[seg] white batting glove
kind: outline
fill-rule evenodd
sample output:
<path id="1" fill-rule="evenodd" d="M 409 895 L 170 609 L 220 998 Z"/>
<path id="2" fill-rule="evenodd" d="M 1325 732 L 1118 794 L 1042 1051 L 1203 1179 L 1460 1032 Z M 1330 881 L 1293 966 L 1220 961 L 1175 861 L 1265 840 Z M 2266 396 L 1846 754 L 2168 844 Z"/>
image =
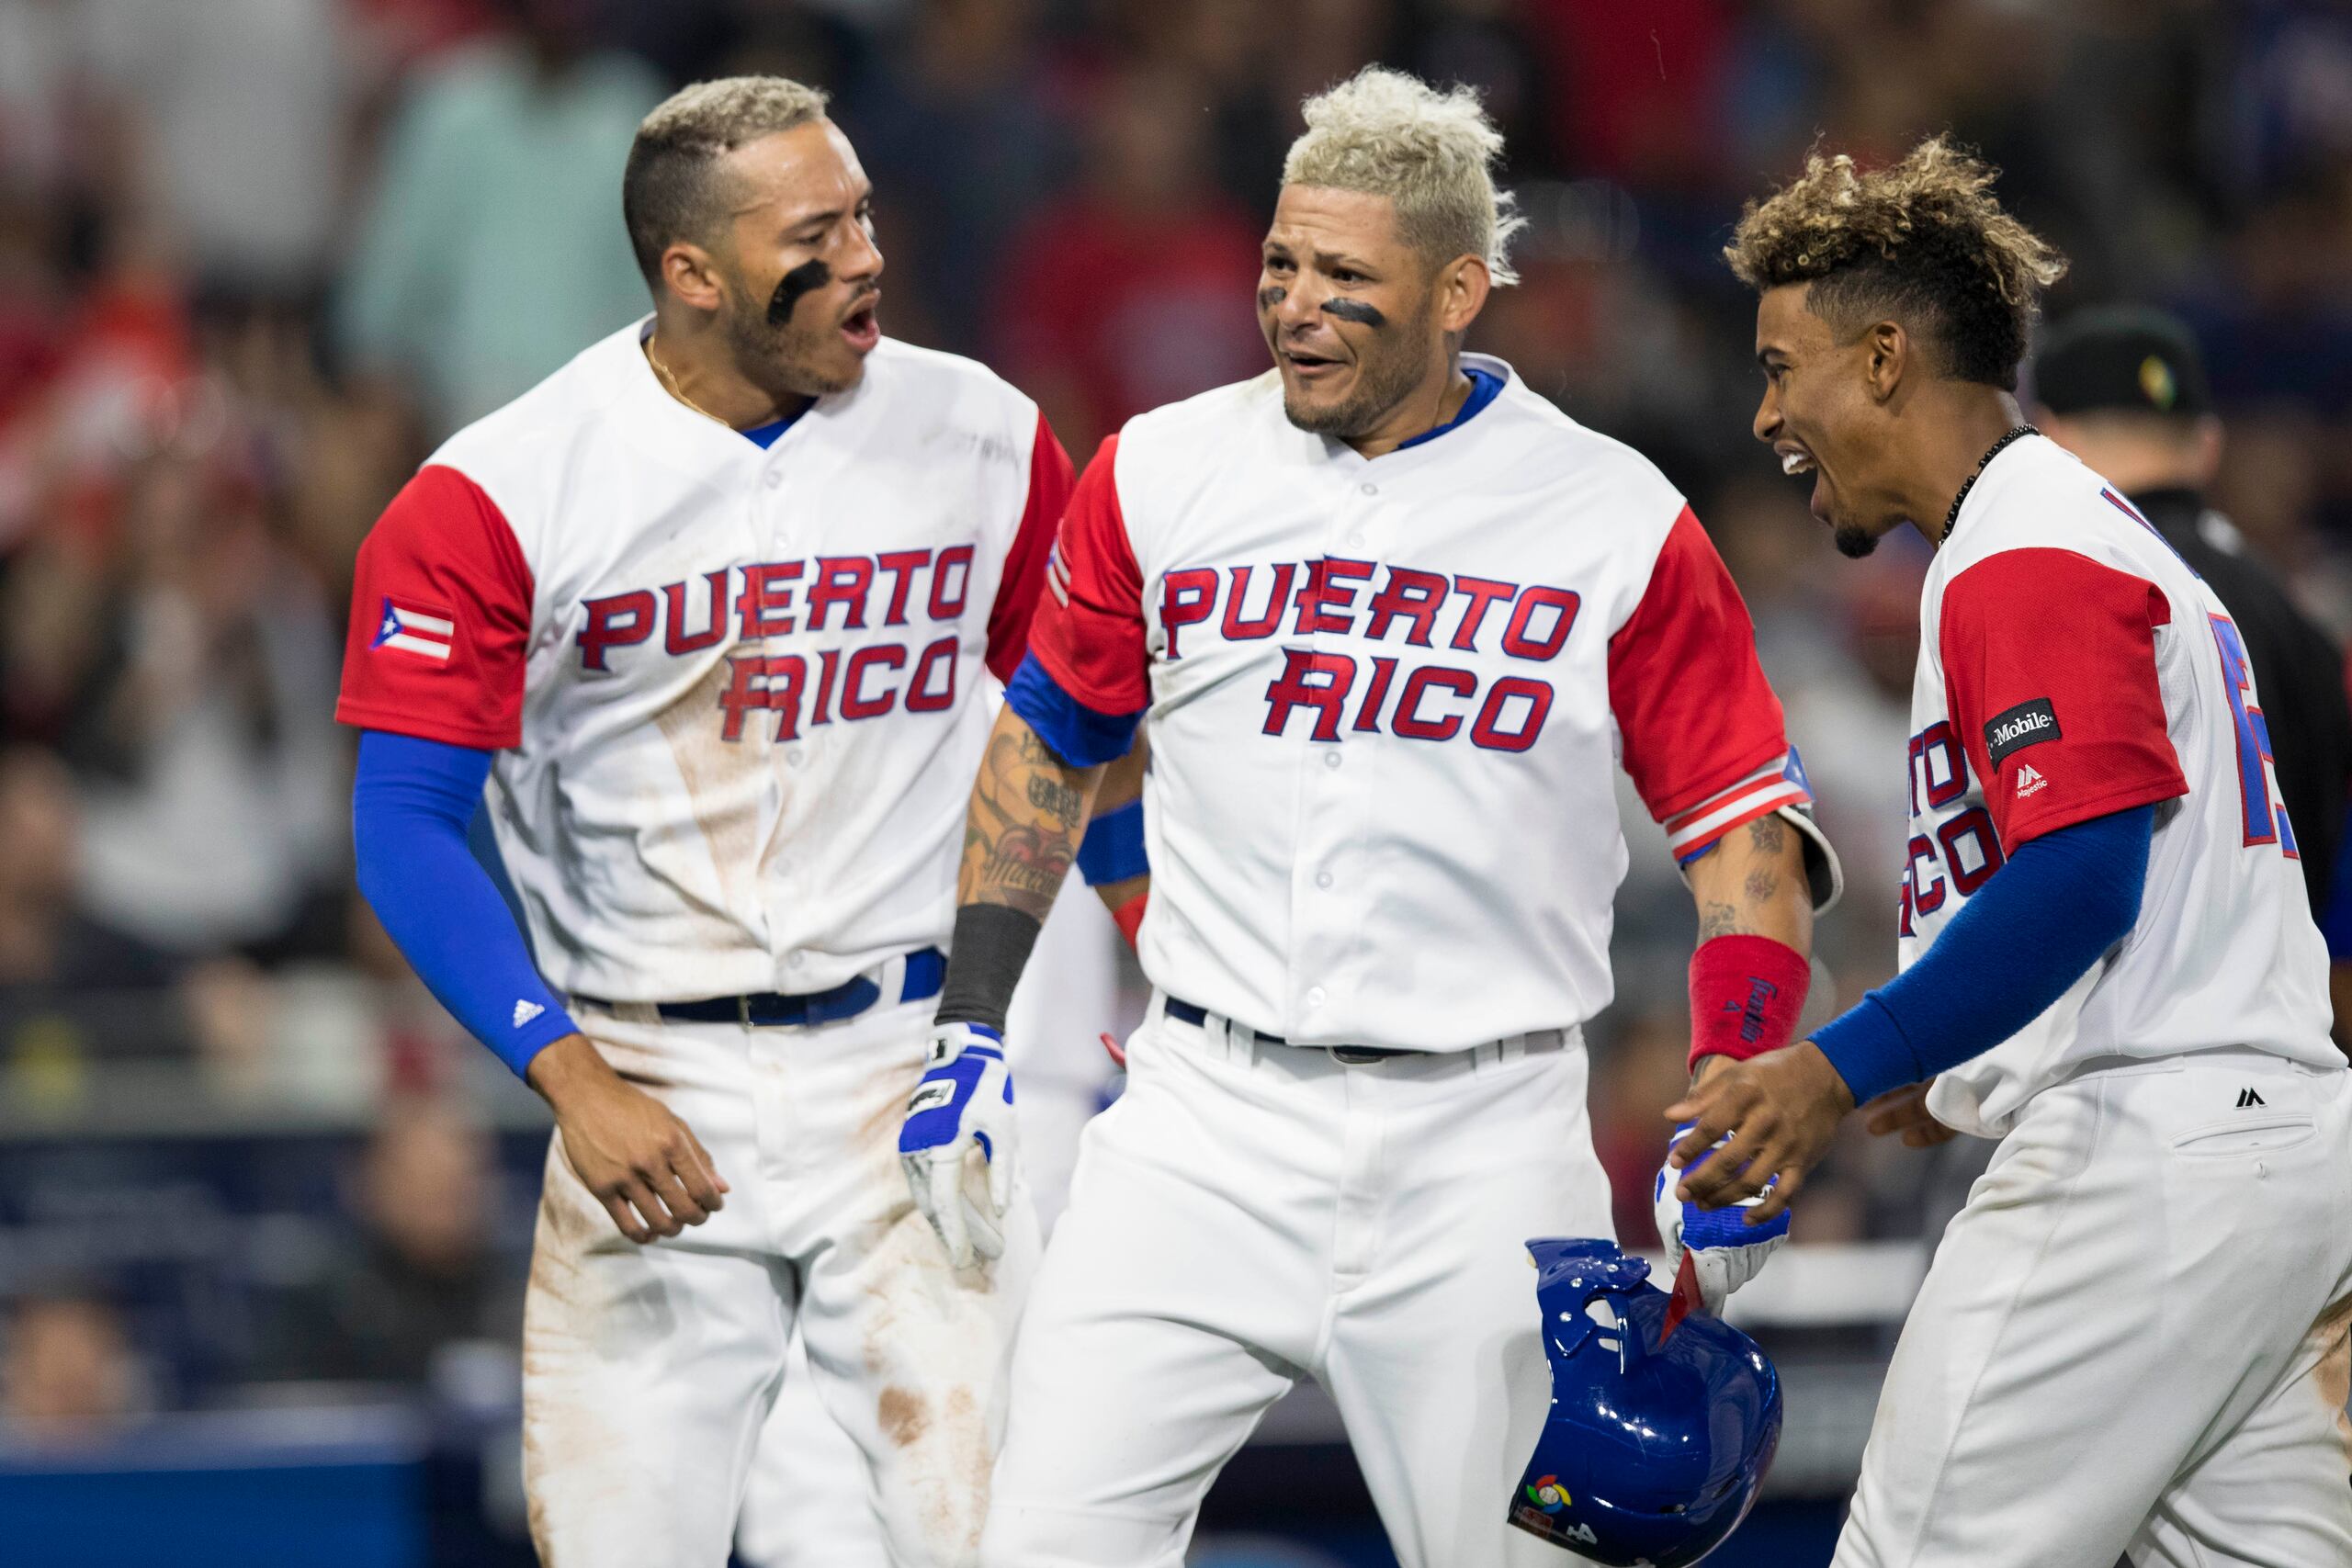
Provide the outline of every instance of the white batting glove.
<path id="1" fill-rule="evenodd" d="M 1004 1250 L 1001 1221 L 1011 1201 L 1017 1145 L 1012 1088 L 999 1032 L 983 1025 L 959 1021 L 934 1025 L 923 1077 L 910 1101 L 898 1145 L 914 1203 L 938 1234 L 955 1269 L 969 1268 L 978 1257 L 995 1258 Z M 976 1145 L 989 1167 L 987 1208 L 974 1201 L 964 1188 L 966 1152 Z"/>
<path id="2" fill-rule="evenodd" d="M 1676 1187 L 1688 1171 L 1662 1167 L 1654 1190 L 1654 1213 L 1667 1252 L 1669 1275 L 1679 1269 L 1683 1252 L 1689 1251 L 1701 1297 L 1699 1307 L 1709 1314 L 1719 1314 L 1728 1296 L 1755 1277 L 1771 1253 L 1787 1240 L 1791 1216 L 1785 1211 L 1763 1225 L 1747 1225 L 1744 1212 L 1761 1202 L 1761 1194 L 1713 1211 L 1677 1198 Z M 1689 1122 L 1676 1129 L 1669 1141 L 1669 1148 L 1691 1129 Z M 1690 1168 L 1693 1169 L 1708 1156 L 1702 1155 Z"/>

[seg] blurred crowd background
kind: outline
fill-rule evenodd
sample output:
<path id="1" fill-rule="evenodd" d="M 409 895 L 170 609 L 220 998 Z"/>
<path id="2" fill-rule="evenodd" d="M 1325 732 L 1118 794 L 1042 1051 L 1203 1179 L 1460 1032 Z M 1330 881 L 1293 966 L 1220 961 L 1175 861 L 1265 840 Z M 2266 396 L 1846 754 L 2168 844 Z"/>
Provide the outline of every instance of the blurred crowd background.
<path id="1" fill-rule="evenodd" d="M 876 186 L 888 332 L 982 357 L 1037 399 L 1080 461 L 1130 413 L 1264 367 L 1250 306 L 1260 235 L 1300 98 L 1374 59 L 1480 86 L 1510 140 L 1508 179 L 1530 218 L 1519 288 L 1498 293 L 1473 337 L 1578 420 L 1636 444 L 1690 495 L 1742 585 L 1851 888 L 1817 942 L 1835 998 L 1849 1001 L 1891 971 L 1920 550 L 1904 535 L 1865 564 L 1840 561 L 1749 431 L 1752 305 L 1717 257 L 1742 201 L 1794 170 L 1816 136 L 1872 160 L 1950 127 L 2004 168 L 2003 197 L 2074 258 L 2051 314 L 2120 299 L 2168 304 L 2199 334 L 2229 431 L 2215 501 L 2339 637 L 2352 624 L 2352 17 L 2344 0 L 0 0 L 0 1404 L 16 1433 L 100 1430 L 153 1411 L 254 1404 L 291 1387 L 497 1383 L 473 1347 L 513 1347 L 539 1141 L 535 1104 L 425 997 L 352 893 L 346 818 L 352 739 L 331 721 L 352 558 L 378 511 L 435 442 L 647 309 L 619 221 L 618 169 L 639 118 L 673 86 L 705 75 L 775 71 L 824 85 Z M 1621 1003 L 1596 1031 L 1595 1116 L 1628 1240 L 1645 1240 L 1663 1106 L 1681 1085 L 1690 909 L 1657 840 L 1638 834 L 1618 933 Z M 1857 1142 L 1807 1193 L 1800 1241 L 1919 1235 L 1926 1160 Z"/>

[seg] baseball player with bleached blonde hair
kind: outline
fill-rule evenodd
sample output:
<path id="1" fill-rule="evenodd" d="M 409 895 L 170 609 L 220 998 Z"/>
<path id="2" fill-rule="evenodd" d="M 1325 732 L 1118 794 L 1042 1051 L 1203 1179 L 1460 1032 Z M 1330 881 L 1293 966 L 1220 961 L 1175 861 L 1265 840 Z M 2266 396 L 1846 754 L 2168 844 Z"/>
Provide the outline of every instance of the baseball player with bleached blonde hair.
<path id="1" fill-rule="evenodd" d="M 1490 175 L 1502 143 L 1474 96 L 1374 68 L 1308 102 L 1263 249 L 1256 310 L 1274 366 L 1264 377 L 1142 414 L 1102 446 L 1066 511 L 1033 635 L 971 796 L 954 953 L 938 1011 L 942 1049 L 997 1029 L 1047 906 L 1106 763 L 1148 732 L 1147 829 L 1154 886 L 1138 947 L 1155 998 L 1128 1047 L 1128 1092 L 1085 1132 L 1069 1209 L 1047 1251 L 1016 1350 L 1007 1430 L 981 1561 L 1000 1568 L 1176 1568 L 1209 1483 L 1270 1405 L 1302 1377 L 1331 1391 L 1400 1561 L 1408 1566 L 1553 1562 L 1554 1548 L 1506 1529 L 1509 1498 L 1544 1413 L 1548 1389 L 1523 1242 L 1540 1235 L 1609 1235 L 1610 1187 L 1590 1146 L 1582 1026 L 1609 1002 L 1611 897 L 1628 863 L 1612 792 L 1620 757 L 1687 868 L 1702 922 L 1691 978 L 1700 1069 L 1785 1043 L 1805 988 L 1812 910 L 1836 883 L 1737 592 L 1684 499 L 1638 454 L 1578 426 L 1463 340 L 1508 266 L 1515 214 Z M 1698 1288 L 1713 1302 L 1753 1270 L 1780 1233 L 1685 1234 Z"/>

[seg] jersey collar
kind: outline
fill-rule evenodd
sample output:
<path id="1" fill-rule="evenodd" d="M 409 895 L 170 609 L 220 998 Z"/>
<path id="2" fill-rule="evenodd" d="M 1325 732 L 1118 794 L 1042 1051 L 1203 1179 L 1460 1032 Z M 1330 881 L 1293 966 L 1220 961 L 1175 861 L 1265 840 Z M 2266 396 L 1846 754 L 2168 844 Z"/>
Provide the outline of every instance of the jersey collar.
<path id="1" fill-rule="evenodd" d="M 856 396 L 865 384 L 865 378 L 851 393 L 820 396 L 797 415 L 741 432 L 687 408 L 662 385 L 645 355 L 644 344 L 652 331 L 654 318 L 649 313 L 626 333 L 627 364 L 621 368 L 625 398 L 643 413 L 644 428 L 660 433 L 662 442 L 680 445 L 685 451 L 704 451 L 758 461 L 802 427 Z"/>
<path id="2" fill-rule="evenodd" d="M 1439 445 L 1438 437 L 1456 432 L 1513 390 L 1517 374 L 1508 363 L 1492 355 L 1464 353 L 1459 356 L 1459 367 L 1472 378 L 1472 392 L 1449 421 L 1410 439 L 1378 457 L 1369 459 L 1338 438 L 1297 431 L 1282 413 L 1279 399 L 1275 402 L 1276 416 L 1291 430 L 1319 450 L 1326 458 L 1349 468 L 1380 467 L 1385 472 L 1412 467 L 1427 459 L 1428 453 Z"/>

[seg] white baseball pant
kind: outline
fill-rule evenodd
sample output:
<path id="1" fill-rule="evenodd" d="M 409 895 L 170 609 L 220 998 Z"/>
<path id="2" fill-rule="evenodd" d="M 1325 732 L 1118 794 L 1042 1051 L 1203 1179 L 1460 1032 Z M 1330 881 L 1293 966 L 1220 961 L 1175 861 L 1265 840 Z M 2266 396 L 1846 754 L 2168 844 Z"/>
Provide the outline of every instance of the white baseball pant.
<path id="1" fill-rule="evenodd" d="M 1611 1235 L 1609 1185 L 1592 1149 L 1586 1108 L 1587 1058 L 1575 1032 L 1532 1052 L 1521 1043 L 1351 1066 L 1321 1050 L 1265 1043 L 1212 1016 L 1206 1028 L 1167 1017 L 1158 999 L 1130 1044 L 1127 1092 L 1085 1131 L 1070 1200 L 1041 1270 L 1016 1349 L 1006 1439 L 981 1558 L 991 1568 L 1178 1568 L 1207 1486 L 1269 1406 L 1303 1376 L 1330 1391 L 1404 1568 L 1555 1565 L 1556 1550 L 1506 1525 L 1507 1507 L 1550 1400 L 1526 1239 L 1542 1235 Z"/>
<path id="2" fill-rule="evenodd" d="M 2346 1421 L 2347 1319 L 2352 1319 L 2352 1076 L 2234 1048 L 2096 1070 L 2036 1095 L 1947 1231 L 1894 1352 L 1833 1568 L 2108 1568 L 2124 1554 L 2142 1568 L 2338 1568 L 2352 1562 L 2352 1477 Z"/>
<path id="3" fill-rule="evenodd" d="M 1020 1176 L 1044 1234 L 1049 1235 L 1066 1198 L 1080 1131 L 1099 1109 L 1112 1066 L 1098 1039 L 1118 1015 L 1121 936 L 1093 892 L 1072 879 L 1054 907 L 1012 1001 L 1006 1030 L 1006 1050 L 1015 1086 L 1020 1134 Z M 795 1336 L 782 1388 L 756 1448 L 738 1528 L 736 1552 L 748 1568 L 889 1568 L 879 1523 L 865 1498 L 864 1458 L 814 1393 L 798 1336 Z"/>
<path id="4" fill-rule="evenodd" d="M 758 1439 L 738 1522 L 735 1552 L 747 1568 L 892 1568 L 881 1522 L 868 1493 L 865 1463 L 860 1450 L 830 1414 L 816 1393 L 801 1338 L 795 1335 L 788 1352 L 786 1374 L 766 1425 Z"/>
<path id="5" fill-rule="evenodd" d="M 525 1325 L 525 1475 L 534 1540 L 548 1568 L 718 1568 L 726 1562 L 755 1444 L 786 1370 L 787 1340 L 798 1324 L 817 1394 L 864 1458 L 865 1488 L 898 1568 L 929 1568 L 973 1562 L 1001 1420 L 1004 1359 L 1039 1244 L 1024 1196 L 1017 1191 L 1003 1259 L 956 1273 L 910 1200 L 895 1145 L 906 1101 L 921 1074 L 933 1003 L 881 1006 L 854 1019 L 806 1028 L 662 1023 L 650 1008 L 582 1009 L 582 1026 L 621 1076 L 657 1096 L 694 1129 L 731 1188 L 723 1211 L 677 1237 L 640 1247 L 625 1239 L 551 1145 L 538 1221 Z"/>

